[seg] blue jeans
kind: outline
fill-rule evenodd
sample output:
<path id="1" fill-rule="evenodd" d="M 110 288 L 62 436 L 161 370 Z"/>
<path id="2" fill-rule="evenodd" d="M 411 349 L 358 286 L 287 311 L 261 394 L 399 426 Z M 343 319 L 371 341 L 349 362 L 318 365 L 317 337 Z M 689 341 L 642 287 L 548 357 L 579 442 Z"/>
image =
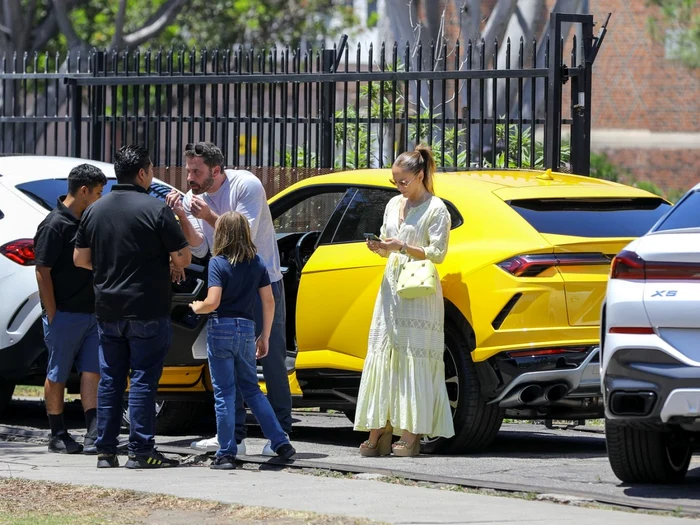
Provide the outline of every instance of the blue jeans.
<path id="1" fill-rule="evenodd" d="M 267 389 L 267 397 L 284 432 L 290 434 L 292 427 L 292 401 L 286 365 L 286 316 L 285 293 L 283 281 L 280 280 L 271 284 L 275 305 L 275 310 L 269 343 L 269 351 L 267 356 L 261 360 L 262 367 Z M 245 421 L 246 413 L 243 403 L 243 398 L 239 394 L 236 398 L 236 426 L 235 433 L 236 441 L 239 442 L 246 438 L 247 432 Z M 259 335 L 262 329 L 262 305 L 258 295 L 255 307 L 255 335 Z"/>
<path id="2" fill-rule="evenodd" d="M 129 452 L 138 455 L 149 454 L 154 447 L 155 439 L 155 406 L 158 383 L 162 373 L 164 361 L 172 339 L 171 320 L 166 317 L 150 320 L 126 320 L 111 322 L 97 321 L 101 345 L 100 354 L 100 370 L 101 376 L 98 389 L 97 427 L 99 435 L 95 445 L 99 453 L 117 453 L 118 438 L 121 426 L 124 394 L 128 376 L 130 383 L 128 398 L 130 417 Z"/>
<path id="3" fill-rule="evenodd" d="M 235 429 L 237 389 L 257 419 L 265 436 L 271 440 L 273 451 L 283 444 L 289 442 L 282 429 L 268 400 L 262 392 L 258 384 L 256 365 L 255 323 L 251 320 L 240 318 L 209 318 L 207 328 L 207 353 L 214 392 L 218 439 L 220 448 L 216 456 L 237 455 L 237 447 L 234 433 Z"/>

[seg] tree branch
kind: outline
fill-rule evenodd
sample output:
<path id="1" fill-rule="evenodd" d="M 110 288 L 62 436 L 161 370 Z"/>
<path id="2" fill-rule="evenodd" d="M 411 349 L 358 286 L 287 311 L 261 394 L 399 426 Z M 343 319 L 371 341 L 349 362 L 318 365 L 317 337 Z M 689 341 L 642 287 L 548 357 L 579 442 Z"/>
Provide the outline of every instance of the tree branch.
<path id="1" fill-rule="evenodd" d="M 68 16 L 69 10 L 65 0 L 52 0 L 54 8 L 54 13 L 60 32 L 67 38 L 69 49 L 80 47 L 84 44 L 83 40 L 78 36 Z"/>
<path id="2" fill-rule="evenodd" d="M 23 27 L 29 28 L 33 26 L 35 14 L 36 14 L 37 0 L 30 0 L 28 6 L 24 9 L 25 15 L 25 22 Z"/>
<path id="3" fill-rule="evenodd" d="M 40 51 L 44 49 L 49 40 L 57 36 L 59 29 L 56 18 L 54 15 L 53 7 L 49 6 L 49 10 L 45 17 L 36 24 L 32 34 L 30 52 Z M 82 5 L 86 5 L 89 0 L 67 0 L 66 4 L 66 8 L 69 12 Z"/>
<path id="4" fill-rule="evenodd" d="M 484 42 L 484 48 L 482 51 L 485 57 L 485 61 L 487 65 L 494 49 L 494 44 L 496 40 L 502 41 L 505 32 L 508 24 L 516 8 L 518 0 L 499 0 L 489 18 L 482 35 Z"/>
<path id="5" fill-rule="evenodd" d="M 115 30 L 110 47 L 112 49 L 117 49 L 122 46 L 123 41 L 124 25 L 125 21 L 126 9 L 126 0 L 120 0 L 117 15 L 115 21 Z"/>
<path id="6" fill-rule="evenodd" d="M 140 45 L 155 36 L 172 22 L 187 2 L 187 0 L 169 0 L 159 9 L 157 13 L 153 16 L 139 29 L 130 34 L 124 36 L 123 40 L 126 45 L 136 47 Z"/>
<path id="7" fill-rule="evenodd" d="M 18 41 L 22 39 L 17 35 L 17 31 L 22 32 L 22 27 L 21 6 L 18 0 L 4 0 L 2 3 L 4 25 L 5 27 L 3 31 L 8 33 L 10 42 L 11 41 L 15 48 L 21 46 L 21 41 L 18 46 Z"/>

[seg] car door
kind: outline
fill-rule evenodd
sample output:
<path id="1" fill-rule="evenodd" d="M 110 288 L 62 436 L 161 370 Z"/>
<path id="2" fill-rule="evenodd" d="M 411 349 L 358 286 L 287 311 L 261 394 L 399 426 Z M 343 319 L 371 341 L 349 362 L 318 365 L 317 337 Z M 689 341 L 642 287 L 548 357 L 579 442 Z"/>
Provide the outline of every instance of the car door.
<path id="1" fill-rule="evenodd" d="M 386 188 L 372 187 L 356 187 L 349 189 L 344 199 L 347 204 L 336 209 L 321 237 L 318 245 L 301 272 L 296 308 L 296 323 L 298 351 L 296 366 L 301 369 L 322 367 L 361 371 L 366 352 L 369 327 L 386 260 L 368 250 L 363 233 L 379 234 L 386 205 L 396 192 Z"/>
<path id="2" fill-rule="evenodd" d="M 186 367 L 193 366 L 200 367 L 205 363 L 200 359 L 196 359 L 194 355 L 206 357 L 206 333 L 204 329 L 207 317 L 194 314 L 188 305 L 193 301 L 205 299 L 207 292 L 207 268 L 208 258 L 200 259 L 193 256 L 192 262 L 185 270 L 186 277 L 184 281 L 172 284 L 171 316 L 172 326 L 172 344 L 166 356 L 164 366 L 175 366 Z M 149 189 L 149 194 L 163 201 L 172 188 L 168 185 L 154 180 Z M 183 368 L 183 380 L 176 385 L 168 381 L 167 387 L 189 386 L 199 380 L 197 372 L 186 374 Z M 168 374 L 169 379 L 173 378 L 174 374 Z"/>

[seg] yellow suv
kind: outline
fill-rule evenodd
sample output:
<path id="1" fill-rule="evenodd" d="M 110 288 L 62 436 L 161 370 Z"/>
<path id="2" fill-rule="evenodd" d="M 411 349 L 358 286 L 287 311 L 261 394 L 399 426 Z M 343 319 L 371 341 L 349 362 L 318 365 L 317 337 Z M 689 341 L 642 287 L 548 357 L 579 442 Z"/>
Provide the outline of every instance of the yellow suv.
<path id="1" fill-rule="evenodd" d="M 446 307 L 445 340 L 446 381 L 455 423 L 456 437 L 424 442 L 425 452 L 479 450 L 493 441 L 504 416 L 526 419 L 582 419 L 603 417 L 598 366 L 599 313 L 612 257 L 633 238 L 642 235 L 671 207 L 666 201 L 646 191 L 611 182 L 547 171 L 482 170 L 437 174 L 435 188 L 452 214 L 452 229 L 447 258 L 439 267 Z M 269 199 L 277 234 L 286 290 L 290 380 L 296 405 L 337 409 L 353 416 L 373 308 L 386 262 L 366 249 L 363 233 L 379 233 L 385 205 L 397 192 L 389 183 L 390 170 L 358 170 L 308 178 Z M 161 382 L 161 394 L 211 391 L 204 365 L 182 367 L 167 367 Z"/>

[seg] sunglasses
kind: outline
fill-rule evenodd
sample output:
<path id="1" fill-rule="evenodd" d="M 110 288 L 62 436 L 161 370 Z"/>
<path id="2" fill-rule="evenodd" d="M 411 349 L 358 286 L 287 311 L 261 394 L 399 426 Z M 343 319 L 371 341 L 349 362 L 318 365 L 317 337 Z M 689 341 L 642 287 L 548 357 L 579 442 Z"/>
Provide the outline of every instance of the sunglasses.
<path id="1" fill-rule="evenodd" d="M 185 151 L 194 151 L 196 155 L 200 156 L 204 154 L 204 146 L 200 144 L 188 143 L 185 146 Z"/>
<path id="2" fill-rule="evenodd" d="M 398 181 L 398 182 L 393 179 L 389 178 L 389 182 L 396 187 L 400 186 L 404 188 L 408 187 L 415 179 L 415 177 L 408 181 L 408 182 L 404 180 Z"/>

